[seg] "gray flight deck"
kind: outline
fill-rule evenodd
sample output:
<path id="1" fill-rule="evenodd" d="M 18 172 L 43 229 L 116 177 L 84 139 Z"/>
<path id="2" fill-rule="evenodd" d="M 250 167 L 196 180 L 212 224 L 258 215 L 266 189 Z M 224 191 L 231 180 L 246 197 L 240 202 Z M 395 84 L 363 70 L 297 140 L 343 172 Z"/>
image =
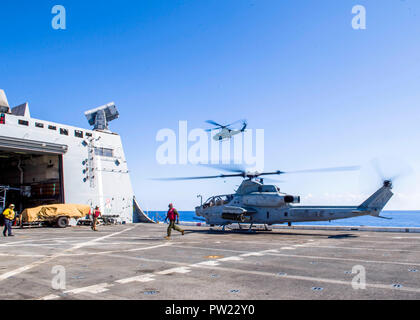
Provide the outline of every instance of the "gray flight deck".
<path id="1" fill-rule="evenodd" d="M 0 238 L 0 299 L 104 299 L 108 300 L 129 299 L 198 299 L 212 300 L 231 299 L 237 300 L 274 299 L 420 299 L 420 234 L 408 233 L 280 229 L 275 229 L 271 232 L 260 232 L 248 234 L 233 232 L 211 232 L 208 228 L 187 226 L 185 236 L 175 233 L 171 242 L 164 239 L 166 225 L 138 224 L 130 225 L 100 226 L 100 232 L 92 232 L 89 227 L 73 227 L 65 229 L 43 228 L 15 230 L 15 238 Z M 352 268 L 357 265 L 365 267 L 367 286 L 365 290 L 352 289 Z M 65 271 L 66 287 L 63 291 L 52 289 L 53 278 L 58 276 L 51 271 L 61 265 Z"/>

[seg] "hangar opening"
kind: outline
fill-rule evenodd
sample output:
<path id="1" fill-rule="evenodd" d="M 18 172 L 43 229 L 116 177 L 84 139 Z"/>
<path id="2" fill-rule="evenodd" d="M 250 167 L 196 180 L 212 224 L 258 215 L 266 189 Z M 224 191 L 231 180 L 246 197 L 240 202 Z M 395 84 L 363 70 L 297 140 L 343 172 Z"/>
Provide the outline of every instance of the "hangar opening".
<path id="1" fill-rule="evenodd" d="M 42 205 L 64 203 L 63 170 L 63 153 L 68 150 L 66 146 L 48 144 L 40 142 L 32 142 L 25 140 L 25 145 L 19 144 L 21 141 L 14 139 L 11 144 L 6 142 L 4 137 L 0 137 L 0 207 L 8 206 L 11 203 L 15 203 L 18 213 L 27 208 L 36 207 Z"/>

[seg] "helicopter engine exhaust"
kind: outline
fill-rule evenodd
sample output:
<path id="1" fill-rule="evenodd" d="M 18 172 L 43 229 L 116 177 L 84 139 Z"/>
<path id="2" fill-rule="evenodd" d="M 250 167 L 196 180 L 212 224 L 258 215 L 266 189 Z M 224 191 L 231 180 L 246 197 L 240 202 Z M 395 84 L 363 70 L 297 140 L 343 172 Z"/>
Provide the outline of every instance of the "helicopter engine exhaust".
<path id="1" fill-rule="evenodd" d="M 288 195 L 284 197 L 285 204 L 286 203 L 295 203 L 299 204 L 301 200 L 300 197 L 301 196 L 292 196 Z"/>

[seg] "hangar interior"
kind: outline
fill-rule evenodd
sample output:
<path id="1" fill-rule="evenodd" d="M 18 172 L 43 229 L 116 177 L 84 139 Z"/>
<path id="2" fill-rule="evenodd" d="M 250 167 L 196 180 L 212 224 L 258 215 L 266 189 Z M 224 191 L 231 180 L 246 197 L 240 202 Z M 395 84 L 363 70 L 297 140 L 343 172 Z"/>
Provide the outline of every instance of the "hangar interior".
<path id="1" fill-rule="evenodd" d="M 11 203 L 16 204 L 16 210 L 20 212 L 25 209 L 43 205 L 60 203 L 64 203 L 64 194 L 62 176 L 62 155 L 39 154 L 22 151 L 9 151 L 5 149 L 0 149 L 0 206 L 7 206 Z"/>

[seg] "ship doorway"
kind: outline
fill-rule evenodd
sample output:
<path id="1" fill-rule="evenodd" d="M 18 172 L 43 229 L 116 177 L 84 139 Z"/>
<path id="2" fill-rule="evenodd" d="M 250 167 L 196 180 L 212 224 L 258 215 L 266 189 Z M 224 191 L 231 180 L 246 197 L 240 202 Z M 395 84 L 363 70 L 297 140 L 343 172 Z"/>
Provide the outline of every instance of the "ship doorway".
<path id="1" fill-rule="evenodd" d="M 17 212 L 21 212 L 25 209 L 43 205 L 64 203 L 63 172 L 62 168 L 63 162 L 63 155 L 36 153 L 29 151 L 14 151 L 0 148 L 0 209 L 12 203 L 15 204 Z"/>

